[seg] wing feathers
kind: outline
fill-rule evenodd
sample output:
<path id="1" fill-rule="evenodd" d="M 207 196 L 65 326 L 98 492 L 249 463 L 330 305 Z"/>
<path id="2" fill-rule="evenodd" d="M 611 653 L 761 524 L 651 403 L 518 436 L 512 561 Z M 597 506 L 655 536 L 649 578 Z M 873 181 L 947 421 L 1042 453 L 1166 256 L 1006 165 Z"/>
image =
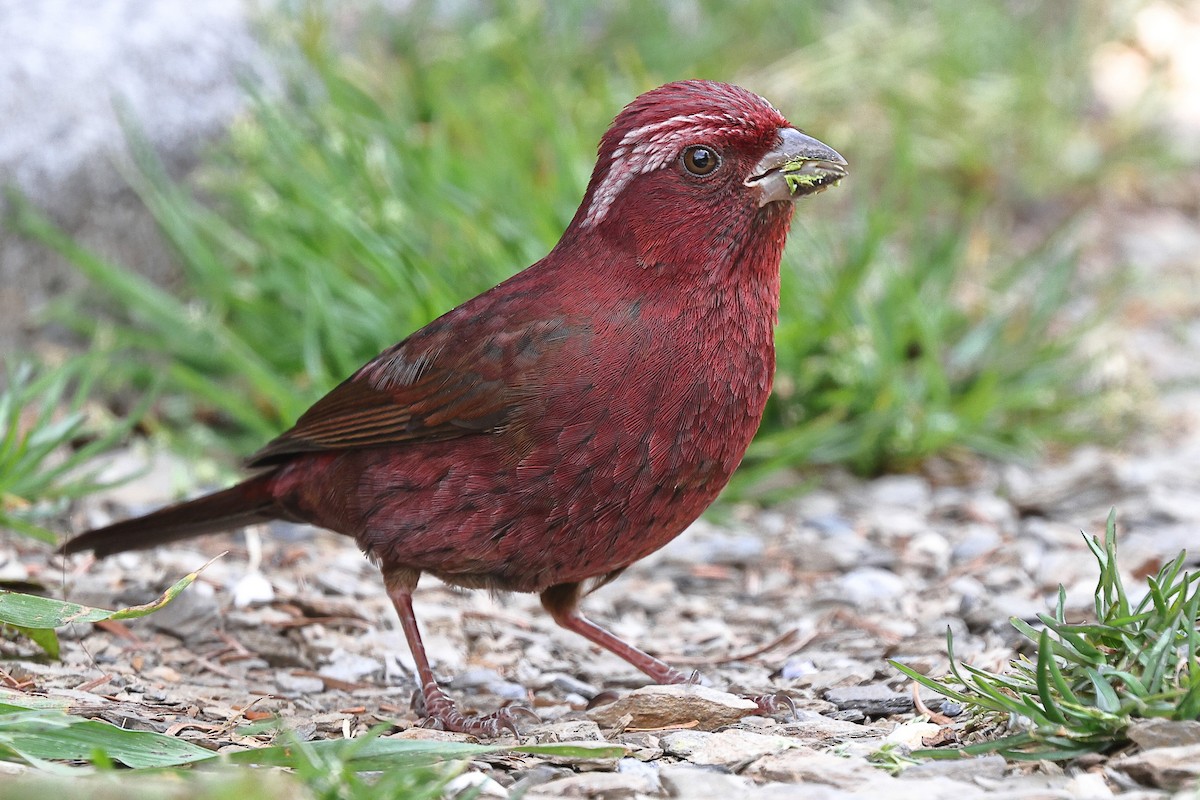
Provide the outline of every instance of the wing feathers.
<path id="1" fill-rule="evenodd" d="M 531 394 L 531 385 L 553 374 L 563 346 L 570 338 L 570 330 L 562 318 L 532 321 L 514 331 L 512 319 L 505 321 L 506 329 L 480 336 L 472 346 L 446 347 L 441 340 L 449 335 L 445 329 L 438 329 L 422 337 L 420 332 L 363 367 L 306 411 L 292 428 L 246 460 L 249 467 L 268 466 L 296 453 L 368 447 L 419 441 L 430 441 L 500 431 L 523 399 Z M 407 383 L 397 380 L 396 364 L 420 365 L 407 371 Z"/>

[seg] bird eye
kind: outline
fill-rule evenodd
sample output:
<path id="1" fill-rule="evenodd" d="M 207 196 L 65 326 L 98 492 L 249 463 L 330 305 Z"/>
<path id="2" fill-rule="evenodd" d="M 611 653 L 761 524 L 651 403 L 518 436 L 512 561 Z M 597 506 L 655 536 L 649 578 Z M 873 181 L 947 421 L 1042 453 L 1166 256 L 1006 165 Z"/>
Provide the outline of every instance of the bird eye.
<path id="1" fill-rule="evenodd" d="M 720 164 L 720 158 L 714 150 L 705 146 L 692 146 L 685 149 L 682 155 L 682 162 L 687 171 L 696 176 L 706 176 L 712 173 Z"/>

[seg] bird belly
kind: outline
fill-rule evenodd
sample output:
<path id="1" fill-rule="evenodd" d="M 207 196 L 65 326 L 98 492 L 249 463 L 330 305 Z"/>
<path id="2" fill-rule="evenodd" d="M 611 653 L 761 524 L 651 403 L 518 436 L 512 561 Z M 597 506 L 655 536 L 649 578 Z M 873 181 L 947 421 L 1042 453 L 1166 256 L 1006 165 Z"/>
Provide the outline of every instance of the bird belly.
<path id="1" fill-rule="evenodd" d="M 297 517 L 356 538 L 363 550 L 385 568 L 408 568 L 432 573 L 452 584 L 478 588 L 534 592 L 556 584 L 584 581 L 620 570 L 663 546 L 693 522 L 726 484 L 754 433 L 761 412 L 700 386 L 681 408 L 689 410 L 672 419 L 654 419 L 654 407 L 637 403 L 639 414 L 652 417 L 616 425 L 610 417 L 543 423 L 531 438 L 539 444 L 514 456 L 513 444 L 503 435 L 479 435 L 441 442 L 346 451 L 334 456 L 323 455 L 295 468 L 310 473 L 285 482 L 303 491 L 284 500 Z"/>

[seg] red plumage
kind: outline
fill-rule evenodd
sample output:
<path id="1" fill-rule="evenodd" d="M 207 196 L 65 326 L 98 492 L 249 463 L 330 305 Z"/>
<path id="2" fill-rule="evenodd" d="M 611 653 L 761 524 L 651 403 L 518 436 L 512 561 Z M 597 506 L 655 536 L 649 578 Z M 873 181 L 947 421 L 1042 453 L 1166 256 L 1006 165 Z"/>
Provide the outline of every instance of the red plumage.
<path id="1" fill-rule="evenodd" d="M 99 556 L 274 518 L 309 522 L 353 537 L 380 566 L 418 664 L 426 714 L 445 727 L 491 734 L 513 724 L 507 711 L 483 718 L 462 717 L 434 683 L 411 612 L 411 594 L 422 571 L 461 586 L 542 593 L 543 603 L 559 623 L 618 653 L 661 683 L 683 680 L 685 676 L 591 624 L 576 610 L 583 581 L 606 580 L 675 537 L 711 503 L 737 467 L 760 422 L 774 371 L 773 330 L 779 303 L 779 265 L 795 197 L 815 192 L 846 174 L 839 154 L 796 131 L 766 100 L 737 87 L 700 80 L 669 84 L 639 97 L 623 110 L 601 140 L 597 164 L 579 210 L 555 249 L 528 269 L 437 319 L 365 365 L 247 462 L 262 473 L 229 490 L 77 536 L 62 551 L 95 550 Z"/>

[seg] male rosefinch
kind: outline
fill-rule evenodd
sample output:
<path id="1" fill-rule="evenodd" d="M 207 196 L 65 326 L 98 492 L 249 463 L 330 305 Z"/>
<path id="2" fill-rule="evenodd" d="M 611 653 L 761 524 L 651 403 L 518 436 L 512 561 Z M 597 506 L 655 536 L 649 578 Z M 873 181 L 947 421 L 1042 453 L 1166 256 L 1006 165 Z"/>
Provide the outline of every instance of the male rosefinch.
<path id="1" fill-rule="evenodd" d="M 602 584 L 679 534 L 713 501 L 741 460 L 760 422 L 774 371 L 773 331 L 779 303 L 779 266 L 795 199 L 823 189 L 846 175 L 846 161 L 833 149 L 799 132 L 766 100 L 737 86 L 685 80 L 640 95 L 622 111 L 600 141 L 597 163 L 580 207 L 555 249 L 534 265 L 436 320 L 373 359 L 307 411 L 294 426 L 248 460 L 258 474 L 226 490 L 83 534 L 61 547 L 64 554 L 92 550 L 102 556 L 275 519 L 312 523 L 354 538 L 379 565 L 418 669 L 425 715 L 446 729 L 494 735 L 515 725 L 509 708 L 486 716 L 463 716 L 437 685 L 422 644 L 410 599 L 423 571 L 467 588 L 535 592 L 556 622 L 629 661 L 659 683 L 679 683 L 689 677 L 586 620 L 577 607 L 586 581 Z"/>

